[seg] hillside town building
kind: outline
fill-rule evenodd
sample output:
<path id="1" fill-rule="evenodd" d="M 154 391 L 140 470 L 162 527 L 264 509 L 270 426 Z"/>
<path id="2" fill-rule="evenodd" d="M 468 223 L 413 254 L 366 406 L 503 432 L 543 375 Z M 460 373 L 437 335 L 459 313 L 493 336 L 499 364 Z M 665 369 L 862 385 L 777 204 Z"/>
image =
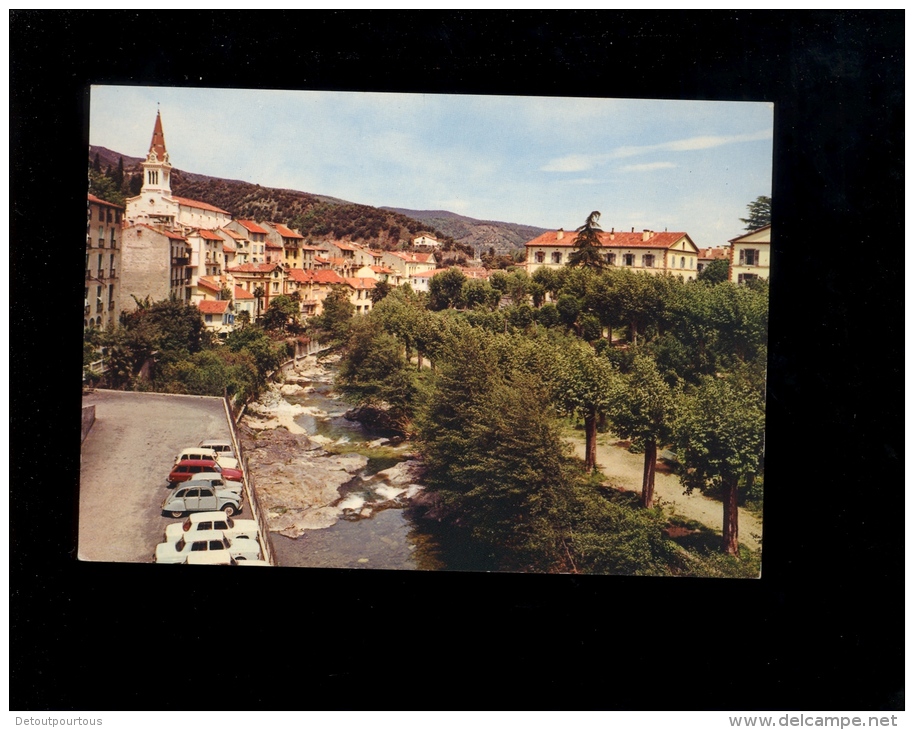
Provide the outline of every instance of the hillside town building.
<path id="1" fill-rule="evenodd" d="M 731 282 L 739 284 L 746 283 L 754 279 L 769 279 L 771 236 L 771 224 L 764 226 L 730 240 L 729 278 Z"/>
<path id="2" fill-rule="evenodd" d="M 121 234 L 123 207 L 103 200 L 88 193 L 87 210 L 87 230 L 85 276 L 84 327 L 104 329 L 118 320 L 119 312 L 122 238 Z"/>

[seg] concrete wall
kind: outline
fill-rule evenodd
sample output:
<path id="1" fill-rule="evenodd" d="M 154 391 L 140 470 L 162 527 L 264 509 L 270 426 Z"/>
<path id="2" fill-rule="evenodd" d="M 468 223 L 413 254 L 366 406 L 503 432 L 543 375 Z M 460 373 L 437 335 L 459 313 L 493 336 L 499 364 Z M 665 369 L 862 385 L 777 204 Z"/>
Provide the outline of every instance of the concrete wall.
<path id="1" fill-rule="evenodd" d="M 82 407 L 81 443 L 85 440 L 95 421 L 95 406 L 93 405 Z"/>

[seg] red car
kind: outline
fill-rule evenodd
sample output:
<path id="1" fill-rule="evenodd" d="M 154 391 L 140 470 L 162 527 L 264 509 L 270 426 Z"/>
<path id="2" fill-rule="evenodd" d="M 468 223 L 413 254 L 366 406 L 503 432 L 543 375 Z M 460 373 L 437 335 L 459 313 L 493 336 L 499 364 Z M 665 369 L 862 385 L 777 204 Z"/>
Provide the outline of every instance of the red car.
<path id="1" fill-rule="evenodd" d="M 224 479 L 228 481 L 242 482 L 243 474 L 241 470 L 221 467 L 215 460 L 205 459 L 198 460 L 183 460 L 174 466 L 168 477 L 168 481 L 171 487 L 178 483 L 190 480 L 195 475 L 204 472 L 216 472 L 221 473 Z"/>

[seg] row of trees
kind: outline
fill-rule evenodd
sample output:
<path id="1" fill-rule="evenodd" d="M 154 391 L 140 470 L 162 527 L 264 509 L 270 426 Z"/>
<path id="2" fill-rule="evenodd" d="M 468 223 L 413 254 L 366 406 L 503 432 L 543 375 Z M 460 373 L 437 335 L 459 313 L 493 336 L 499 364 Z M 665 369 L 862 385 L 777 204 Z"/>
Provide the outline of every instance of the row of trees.
<path id="1" fill-rule="evenodd" d="M 148 300 L 138 301 L 136 310 L 122 315 L 120 323 L 105 330 L 87 330 L 85 334 L 84 372 L 88 380 L 95 381 L 99 378 L 87 366 L 97 358 L 100 350 L 106 367 L 102 382 L 109 388 L 217 396 L 227 395 L 242 402 L 255 397 L 266 387 L 268 376 L 287 356 L 287 347 L 282 340 L 277 341 L 278 328 L 271 331 L 260 324 L 245 324 L 229 334 L 224 343 L 218 342 L 206 328 L 199 310 L 174 299 L 152 302 Z"/>
<path id="2" fill-rule="evenodd" d="M 430 467 L 429 482 L 454 518 L 465 523 L 486 512 L 490 500 L 505 508 L 504 500 L 519 500 L 504 518 L 517 523 L 528 498 L 545 505 L 558 494 L 582 494 L 555 459 L 563 453 L 561 440 L 546 452 L 528 439 L 555 430 L 555 416 L 573 415 L 584 422 L 586 444 L 583 476 L 594 470 L 598 428 L 606 425 L 644 450 L 645 460 L 641 505 L 651 514 L 657 450 L 674 445 L 683 463 L 683 485 L 688 489 L 698 488 L 724 499 L 724 549 L 731 554 L 738 554 L 737 509 L 739 490 L 748 488 L 761 470 L 764 376 L 767 324 L 767 286 L 737 287 L 729 283 L 683 282 L 676 278 L 583 267 L 495 275 L 488 281 L 467 280 L 456 268 L 432 279 L 427 298 L 402 288 L 388 294 L 367 318 L 358 318 L 350 328 L 346 342 L 340 386 L 352 399 L 392 410 L 404 430 L 419 435 Z M 559 554 L 579 565 L 580 559 L 565 534 Z M 550 475 L 542 495 L 531 472 Z M 505 537 L 493 523 L 481 530 Z M 508 420 L 496 414 L 525 414 Z"/>

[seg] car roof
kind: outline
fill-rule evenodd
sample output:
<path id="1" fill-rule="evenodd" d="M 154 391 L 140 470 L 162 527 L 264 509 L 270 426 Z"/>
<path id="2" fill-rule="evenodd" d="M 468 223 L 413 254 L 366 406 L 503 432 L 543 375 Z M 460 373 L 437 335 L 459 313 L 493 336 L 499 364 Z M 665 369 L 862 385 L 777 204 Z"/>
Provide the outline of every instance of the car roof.
<path id="1" fill-rule="evenodd" d="M 221 511 L 209 511 L 205 512 L 194 512 L 189 515 L 189 519 L 194 523 L 206 521 L 224 520 L 227 519 L 225 512 Z M 196 534 L 205 534 L 211 531 L 202 531 Z M 215 532 L 219 532 L 221 535 L 221 531 L 212 531 Z"/>
<path id="2" fill-rule="evenodd" d="M 180 464 L 174 465 L 176 469 L 182 466 L 210 466 L 217 462 L 215 459 L 189 459 L 183 460 Z"/>
<path id="3" fill-rule="evenodd" d="M 196 452 L 211 452 L 216 453 L 213 449 L 202 445 L 200 446 L 193 446 L 182 449 L 179 453 L 180 454 Z"/>

